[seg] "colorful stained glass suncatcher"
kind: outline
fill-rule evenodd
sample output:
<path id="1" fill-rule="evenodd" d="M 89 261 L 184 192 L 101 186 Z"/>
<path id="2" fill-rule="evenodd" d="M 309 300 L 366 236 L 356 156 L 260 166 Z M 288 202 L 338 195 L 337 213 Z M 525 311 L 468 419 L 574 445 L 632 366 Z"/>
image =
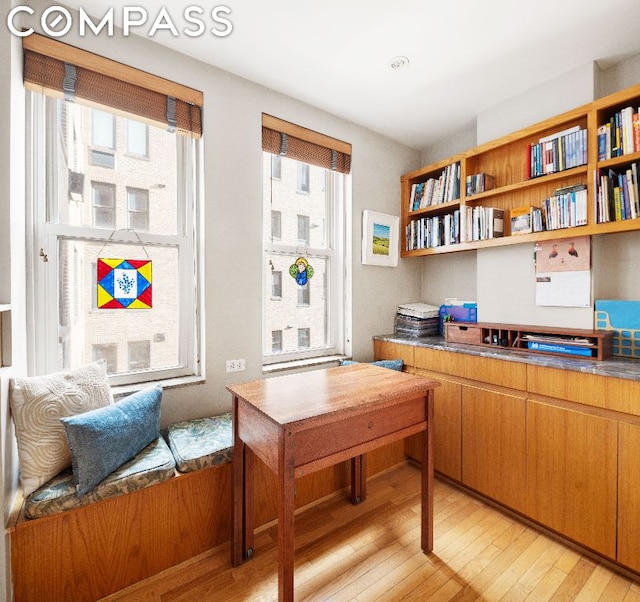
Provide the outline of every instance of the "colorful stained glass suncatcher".
<path id="1" fill-rule="evenodd" d="M 99 309 L 148 309 L 152 307 L 152 260 L 142 260 L 111 258 L 98 258 L 97 263 L 97 305 Z"/>

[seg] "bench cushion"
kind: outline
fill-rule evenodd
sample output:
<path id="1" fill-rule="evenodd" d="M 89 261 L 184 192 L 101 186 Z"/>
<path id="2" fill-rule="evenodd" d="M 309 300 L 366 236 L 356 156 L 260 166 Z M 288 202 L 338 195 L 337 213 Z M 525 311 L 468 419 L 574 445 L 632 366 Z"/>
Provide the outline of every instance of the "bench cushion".
<path id="1" fill-rule="evenodd" d="M 25 501 L 25 517 L 30 518 L 39 518 L 127 493 L 133 492 L 169 479 L 175 475 L 175 461 L 171 452 L 164 440 L 160 436 L 129 461 L 112 473 L 91 491 L 80 497 L 76 494 L 76 487 L 72 470 L 68 468 L 27 497 Z"/>
<path id="2" fill-rule="evenodd" d="M 404 363 L 402 359 L 392 359 L 388 360 L 379 360 L 371 362 L 372 365 L 383 367 L 394 370 L 399 371 L 403 371 Z M 347 365 L 359 363 L 352 360 L 341 360 L 340 365 Z"/>
<path id="3" fill-rule="evenodd" d="M 233 439 L 232 418 L 230 412 L 222 415 L 191 420 L 174 424 L 169 427 L 167 433 L 168 442 L 176 461 L 177 470 L 181 472 L 188 472 L 232 461 Z"/>

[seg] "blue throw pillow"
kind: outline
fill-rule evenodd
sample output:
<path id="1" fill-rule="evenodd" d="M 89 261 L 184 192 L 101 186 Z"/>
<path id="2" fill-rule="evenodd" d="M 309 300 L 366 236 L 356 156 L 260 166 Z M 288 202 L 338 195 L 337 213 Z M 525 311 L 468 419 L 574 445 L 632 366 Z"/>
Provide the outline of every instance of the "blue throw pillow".
<path id="1" fill-rule="evenodd" d="M 379 366 L 398 371 L 402 371 L 404 364 L 402 359 L 394 359 L 392 360 L 380 360 L 372 362 L 370 364 Z M 357 362 L 350 360 L 341 360 L 340 365 L 356 364 Z"/>
<path id="2" fill-rule="evenodd" d="M 73 471 L 78 496 L 84 495 L 90 491 L 112 472 L 129 460 L 150 443 L 159 437 L 160 427 L 160 410 L 162 391 L 161 387 L 152 387 L 135 393 L 124 399 L 113 404 L 77 415 L 61 418 L 69 444 Z"/>

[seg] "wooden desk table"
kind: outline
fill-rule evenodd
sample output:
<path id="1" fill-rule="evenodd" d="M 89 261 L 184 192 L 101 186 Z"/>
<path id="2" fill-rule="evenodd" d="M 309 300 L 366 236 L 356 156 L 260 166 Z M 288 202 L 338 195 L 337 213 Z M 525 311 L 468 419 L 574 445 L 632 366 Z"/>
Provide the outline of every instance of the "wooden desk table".
<path id="1" fill-rule="evenodd" d="M 433 390 L 439 382 L 365 363 L 270 378 L 227 387 L 233 397 L 234 452 L 233 457 L 231 561 L 235 567 L 253 555 L 254 527 L 253 490 L 253 453 L 277 475 L 278 491 L 278 591 L 280 601 L 292 602 L 294 591 L 294 498 L 295 478 L 349 459 L 352 467 L 352 502 L 358 503 L 366 498 L 365 452 L 417 433 L 423 432 L 421 547 L 426 554 L 433 549 L 433 511 L 432 496 L 433 474 Z"/>

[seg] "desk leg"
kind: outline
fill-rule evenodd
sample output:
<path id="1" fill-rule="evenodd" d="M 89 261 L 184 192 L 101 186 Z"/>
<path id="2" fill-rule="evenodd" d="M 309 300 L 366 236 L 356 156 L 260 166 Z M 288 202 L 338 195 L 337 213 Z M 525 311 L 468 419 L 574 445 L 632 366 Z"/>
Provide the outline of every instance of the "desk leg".
<path id="1" fill-rule="evenodd" d="M 244 458 L 245 452 L 245 446 L 243 442 L 239 437 L 237 431 L 237 399 L 234 397 L 233 412 L 234 436 L 234 444 L 232 464 L 232 497 L 231 520 L 231 562 L 233 566 L 238 566 L 244 561 L 244 548 L 245 502 L 244 492 L 245 474 Z"/>
<path id="2" fill-rule="evenodd" d="M 295 472 L 294 449 L 294 437 L 291 431 L 285 431 L 281 434 L 282 440 L 279 447 L 278 495 L 278 602 L 293 602 L 294 596 L 294 564 L 295 542 L 294 520 L 295 502 Z"/>
<path id="3" fill-rule="evenodd" d="M 254 506 L 254 454 L 250 448 L 245 445 L 244 456 L 244 518 L 244 531 L 243 536 L 244 544 L 243 548 L 244 554 L 244 558 L 248 560 L 253 556 L 254 548 L 255 519 Z"/>
<path id="4" fill-rule="evenodd" d="M 423 431 L 423 449 L 422 468 L 421 491 L 422 497 L 421 510 L 422 514 L 421 519 L 421 547 L 424 553 L 430 553 L 433 549 L 433 477 L 434 473 L 433 446 L 433 420 L 434 392 L 430 389 L 425 398 L 427 423 L 425 431 Z"/>
<path id="5" fill-rule="evenodd" d="M 351 501 L 355 506 L 366 499 L 366 454 L 362 454 L 351 459 Z"/>
<path id="6" fill-rule="evenodd" d="M 253 455 L 251 451 L 244 443 L 238 434 L 238 397 L 233 398 L 233 414 L 234 442 L 232 466 L 232 494 L 231 517 L 231 562 L 233 566 L 237 566 L 253 555 L 254 527 L 253 492 Z"/>

